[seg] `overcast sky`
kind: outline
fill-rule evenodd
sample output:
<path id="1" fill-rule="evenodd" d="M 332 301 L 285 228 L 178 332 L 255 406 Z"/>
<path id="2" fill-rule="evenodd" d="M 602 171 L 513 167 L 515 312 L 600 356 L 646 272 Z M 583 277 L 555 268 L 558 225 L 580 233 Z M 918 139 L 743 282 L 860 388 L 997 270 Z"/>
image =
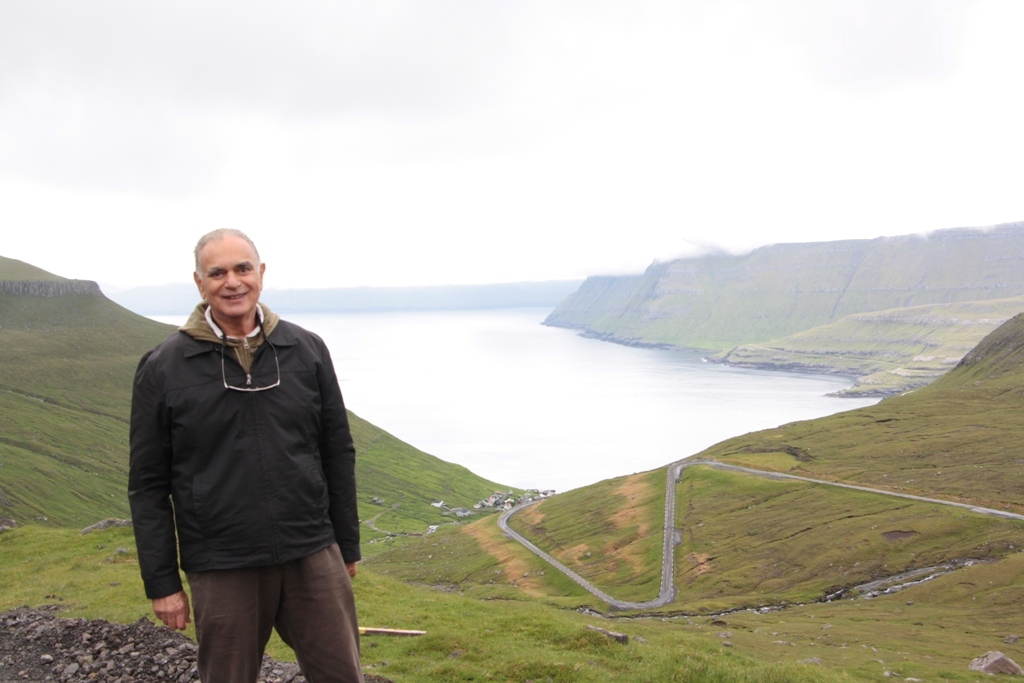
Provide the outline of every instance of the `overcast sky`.
<path id="1" fill-rule="evenodd" d="M 580 0 L 263 1 L 5 0 L 0 5 L 0 253 L 64 275 L 122 287 L 188 280 L 192 248 L 199 235 L 217 227 L 240 227 L 257 240 L 271 287 L 443 284 L 579 278 L 591 274 L 639 272 L 649 264 L 715 246 L 737 252 L 768 243 L 871 237 L 1024 220 L 1024 139 L 1019 97 L 1024 75 L 1024 3 L 1017 0 Z"/>

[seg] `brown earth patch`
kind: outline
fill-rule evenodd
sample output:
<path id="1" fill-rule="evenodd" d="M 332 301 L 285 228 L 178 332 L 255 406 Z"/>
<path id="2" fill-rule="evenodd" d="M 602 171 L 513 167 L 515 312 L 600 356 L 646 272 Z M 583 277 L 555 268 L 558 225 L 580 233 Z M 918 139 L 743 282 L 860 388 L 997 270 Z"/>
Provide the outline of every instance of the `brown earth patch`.
<path id="1" fill-rule="evenodd" d="M 711 570 L 709 559 L 710 555 L 704 554 L 691 553 L 688 557 L 691 563 L 691 568 L 694 575 L 698 576 Z"/>
<path id="2" fill-rule="evenodd" d="M 882 533 L 883 539 L 888 542 L 892 542 L 909 538 L 918 535 L 918 532 L 912 531 L 893 530 Z"/>
<path id="3" fill-rule="evenodd" d="M 628 563 L 635 575 L 643 574 L 647 568 L 638 543 L 648 538 L 652 534 L 649 511 L 652 500 L 658 495 L 658 488 L 650 480 L 650 475 L 628 476 L 612 494 L 621 497 L 621 506 L 609 518 L 612 524 L 618 529 L 633 527 L 637 529 L 635 539 L 618 548 L 613 546 L 605 549 L 606 554 L 614 557 L 616 561 Z"/>
<path id="4" fill-rule="evenodd" d="M 613 495 L 623 497 L 623 506 L 610 517 L 610 521 L 619 529 L 636 525 L 642 538 L 650 532 L 645 513 L 647 505 L 657 494 L 657 490 L 651 483 L 647 475 L 639 475 L 631 477 L 627 477 L 615 491 Z"/>
<path id="5" fill-rule="evenodd" d="M 532 597 L 544 596 L 543 585 L 543 578 L 538 576 L 525 555 L 533 557 L 531 552 L 517 543 L 505 537 L 503 533 L 497 525 L 497 515 L 463 527 L 462 532 L 466 533 L 476 540 L 480 547 L 502 565 L 505 579 L 514 584 Z M 517 514 L 523 514 L 525 510 Z"/>
<path id="6" fill-rule="evenodd" d="M 516 513 L 516 520 L 532 527 L 539 527 L 543 522 L 545 515 L 541 509 L 543 504 L 534 504 Z"/>

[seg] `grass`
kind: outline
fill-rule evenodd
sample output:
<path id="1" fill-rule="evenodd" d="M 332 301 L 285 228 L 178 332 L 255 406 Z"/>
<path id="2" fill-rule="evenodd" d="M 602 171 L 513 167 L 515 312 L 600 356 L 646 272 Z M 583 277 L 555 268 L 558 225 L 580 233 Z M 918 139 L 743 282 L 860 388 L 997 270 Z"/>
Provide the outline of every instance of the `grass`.
<path id="1" fill-rule="evenodd" d="M 22 261 L 8 258 L 0 256 L 0 281 L 31 281 L 54 280 L 63 280 L 65 279 Z"/>
<path id="2" fill-rule="evenodd" d="M 701 613 L 819 600 L 842 589 L 955 559 L 1001 559 L 1024 548 L 1024 522 L 988 517 L 955 508 L 800 482 L 779 482 L 744 474 L 694 467 L 686 468 L 677 489 L 677 526 L 682 532 L 682 541 L 677 550 L 677 598 L 672 608 Z"/>
<path id="3" fill-rule="evenodd" d="M 656 598 L 660 591 L 666 472 L 659 470 L 604 481 L 594 485 L 560 494 L 520 512 L 511 518 L 510 525 L 539 547 L 618 600 L 643 601 Z"/>
<path id="4" fill-rule="evenodd" d="M 364 566 L 354 582 L 361 624 L 369 626 L 426 630 L 428 635 L 417 638 L 363 637 L 362 658 L 365 669 L 391 678 L 398 683 L 456 683 L 464 681 L 556 681 L 560 683 L 617 682 L 803 683 L 851 680 L 843 674 L 796 663 L 788 655 L 777 662 L 760 662 L 735 648 L 726 648 L 714 634 L 681 621 L 651 620 L 617 623 L 523 599 L 483 600 L 408 584 Z M 108 619 L 127 623 L 149 615 L 150 603 L 144 599 L 130 529 L 112 529 L 83 536 L 71 530 L 33 526 L 0 533 L 0 611 L 23 605 L 62 604 L 65 616 Z M 585 627 L 590 624 L 629 633 L 631 642 L 625 646 Z M 275 636 L 268 652 L 279 659 L 292 659 L 290 652 Z"/>

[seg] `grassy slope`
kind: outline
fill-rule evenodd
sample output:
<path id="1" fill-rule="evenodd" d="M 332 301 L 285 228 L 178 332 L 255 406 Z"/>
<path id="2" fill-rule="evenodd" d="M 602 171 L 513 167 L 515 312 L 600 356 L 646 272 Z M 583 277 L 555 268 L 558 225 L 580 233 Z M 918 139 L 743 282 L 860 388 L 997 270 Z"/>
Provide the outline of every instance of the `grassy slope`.
<path id="1" fill-rule="evenodd" d="M 174 331 L 174 327 L 143 318 L 98 295 L 43 297 L 0 295 L 0 343 L 5 353 L 0 369 L 0 517 L 81 527 L 106 517 L 126 517 L 127 442 L 132 380 L 139 357 Z M 400 441 L 356 416 L 351 417 L 359 457 L 357 469 L 361 515 L 365 520 L 383 512 L 376 525 L 379 529 L 397 532 L 423 532 L 427 526 L 451 520 L 429 504 L 442 497 L 451 505 L 470 506 L 501 486 L 477 476 L 465 468 L 439 460 Z M 0 263 L 0 280 L 57 278 L 21 262 L 4 258 Z M 385 499 L 384 508 L 369 503 L 374 495 Z M 368 539 L 378 535 L 366 529 Z"/>
<path id="2" fill-rule="evenodd" d="M 31 281 L 54 280 L 64 280 L 66 279 L 53 274 L 25 262 L 0 256 L 0 281 Z"/>
<path id="3" fill-rule="evenodd" d="M 673 607 L 692 612 L 713 612 L 745 607 L 810 601 L 878 579 L 956 559 L 1000 559 L 1024 547 L 1024 523 L 974 514 L 966 510 L 799 482 L 783 482 L 695 467 L 686 469 L 678 487 L 677 528 L 682 529 L 682 542 L 678 548 L 677 583 L 679 594 Z"/>
<path id="4" fill-rule="evenodd" d="M 457 519 L 431 505 L 432 501 L 443 499 L 449 507 L 470 507 L 495 490 L 508 490 L 503 486 L 479 477 L 463 466 L 446 462 L 417 449 L 350 413 L 351 426 L 357 449 L 357 477 L 360 514 L 362 520 L 373 519 L 376 527 L 382 531 L 401 533 L 417 533 L 425 531 L 428 525 L 452 523 Z M 364 527 L 364 537 L 368 539 L 378 535 Z M 374 496 L 384 500 L 383 505 L 373 505 L 370 501 Z"/>
<path id="5" fill-rule="evenodd" d="M 624 278 L 590 278 L 550 314 L 547 323 L 583 328 L 594 334 L 622 341 L 673 345 L 718 351 L 739 345 L 777 339 L 836 321 L 849 314 L 929 304 L 990 299 L 1024 295 L 1024 275 L 1018 255 L 1024 247 L 1024 224 L 1012 224 L 985 231 L 964 229 L 938 231 L 930 235 L 767 246 L 741 256 L 714 254 L 652 265 L 643 275 Z"/>
<path id="6" fill-rule="evenodd" d="M 564 564 L 618 599 L 634 601 L 652 600 L 658 596 L 660 588 L 666 473 L 661 469 L 651 472 L 608 480 L 550 498 L 517 514 L 509 524 Z"/>
<path id="7" fill-rule="evenodd" d="M 729 462 L 823 478 L 829 478 L 902 492 L 962 501 L 1024 513 L 1024 494 L 1020 474 L 1023 460 L 1024 424 L 1019 418 L 1024 405 L 1024 315 L 1018 315 L 985 338 L 956 368 L 929 386 L 905 395 L 887 399 L 874 406 L 742 436 L 719 443 L 699 455 Z"/>
<path id="8" fill-rule="evenodd" d="M 696 681 L 711 683 L 805 683 L 853 680 L 843 674 L 797 663 L 789 652 L 781 664 L 760 662 L 735 648 L 725 649 L 713 629 L 685 623 L 642 622 L 610 623 L 603 619 L 519 599 L 486 601 L 414 586 L 371 571 L 362 571 L 353 582 L 362 625 L 426 630 L 428 635 L 418 638 L 363 637 L 362 654 L 364 668 L 402 683 L 456 683 L 464 681 L 550 681 L 558 683 L 654 683 Z M 68 616 L 130 622 L 150 615 L 150 604 L 144 599 L 130 529 L 113 529 L 82 536 L 72 530 L 35 527 L 0 533 L 0 611 L 21 605 L 62 604 Z M 634 637 L 625 647 L 585 627 L 590 624 L 625 632 Z M 275 637 L 269 653 L 281 659 L 292 659 L 289 651 Z"/>

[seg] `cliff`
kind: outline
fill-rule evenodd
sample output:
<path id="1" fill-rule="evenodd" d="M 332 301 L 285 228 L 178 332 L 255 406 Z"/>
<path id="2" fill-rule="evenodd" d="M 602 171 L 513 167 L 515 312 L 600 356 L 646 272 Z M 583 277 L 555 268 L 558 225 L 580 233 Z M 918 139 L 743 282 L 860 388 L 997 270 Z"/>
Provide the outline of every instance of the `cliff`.
<path id="1" fill-rule="evenodd" d="M 1009 298 L 1024 295 L 1024 221 L 985 229 L 961 228 L 937 231 L 930 234 L 847 241 L 770 245 L 741 256 L 718 254 L 654 264 L 642 275 L 589 277 L 577 291 L 560 303 L 544 324 L 580 329 L 587 335 L 627 344 L 660 345 L 718 350 L 785 337 L 838 320 L 852 314 L 922 305 Z"/>
<path id="2" fill-rule="evenodd" d="M 0 280 L 0 294 L 19 296 L 53 297 L 71 294 L 90 295 L 101 295 L 101 291 L 96 282 L 84 280 Z"/>

